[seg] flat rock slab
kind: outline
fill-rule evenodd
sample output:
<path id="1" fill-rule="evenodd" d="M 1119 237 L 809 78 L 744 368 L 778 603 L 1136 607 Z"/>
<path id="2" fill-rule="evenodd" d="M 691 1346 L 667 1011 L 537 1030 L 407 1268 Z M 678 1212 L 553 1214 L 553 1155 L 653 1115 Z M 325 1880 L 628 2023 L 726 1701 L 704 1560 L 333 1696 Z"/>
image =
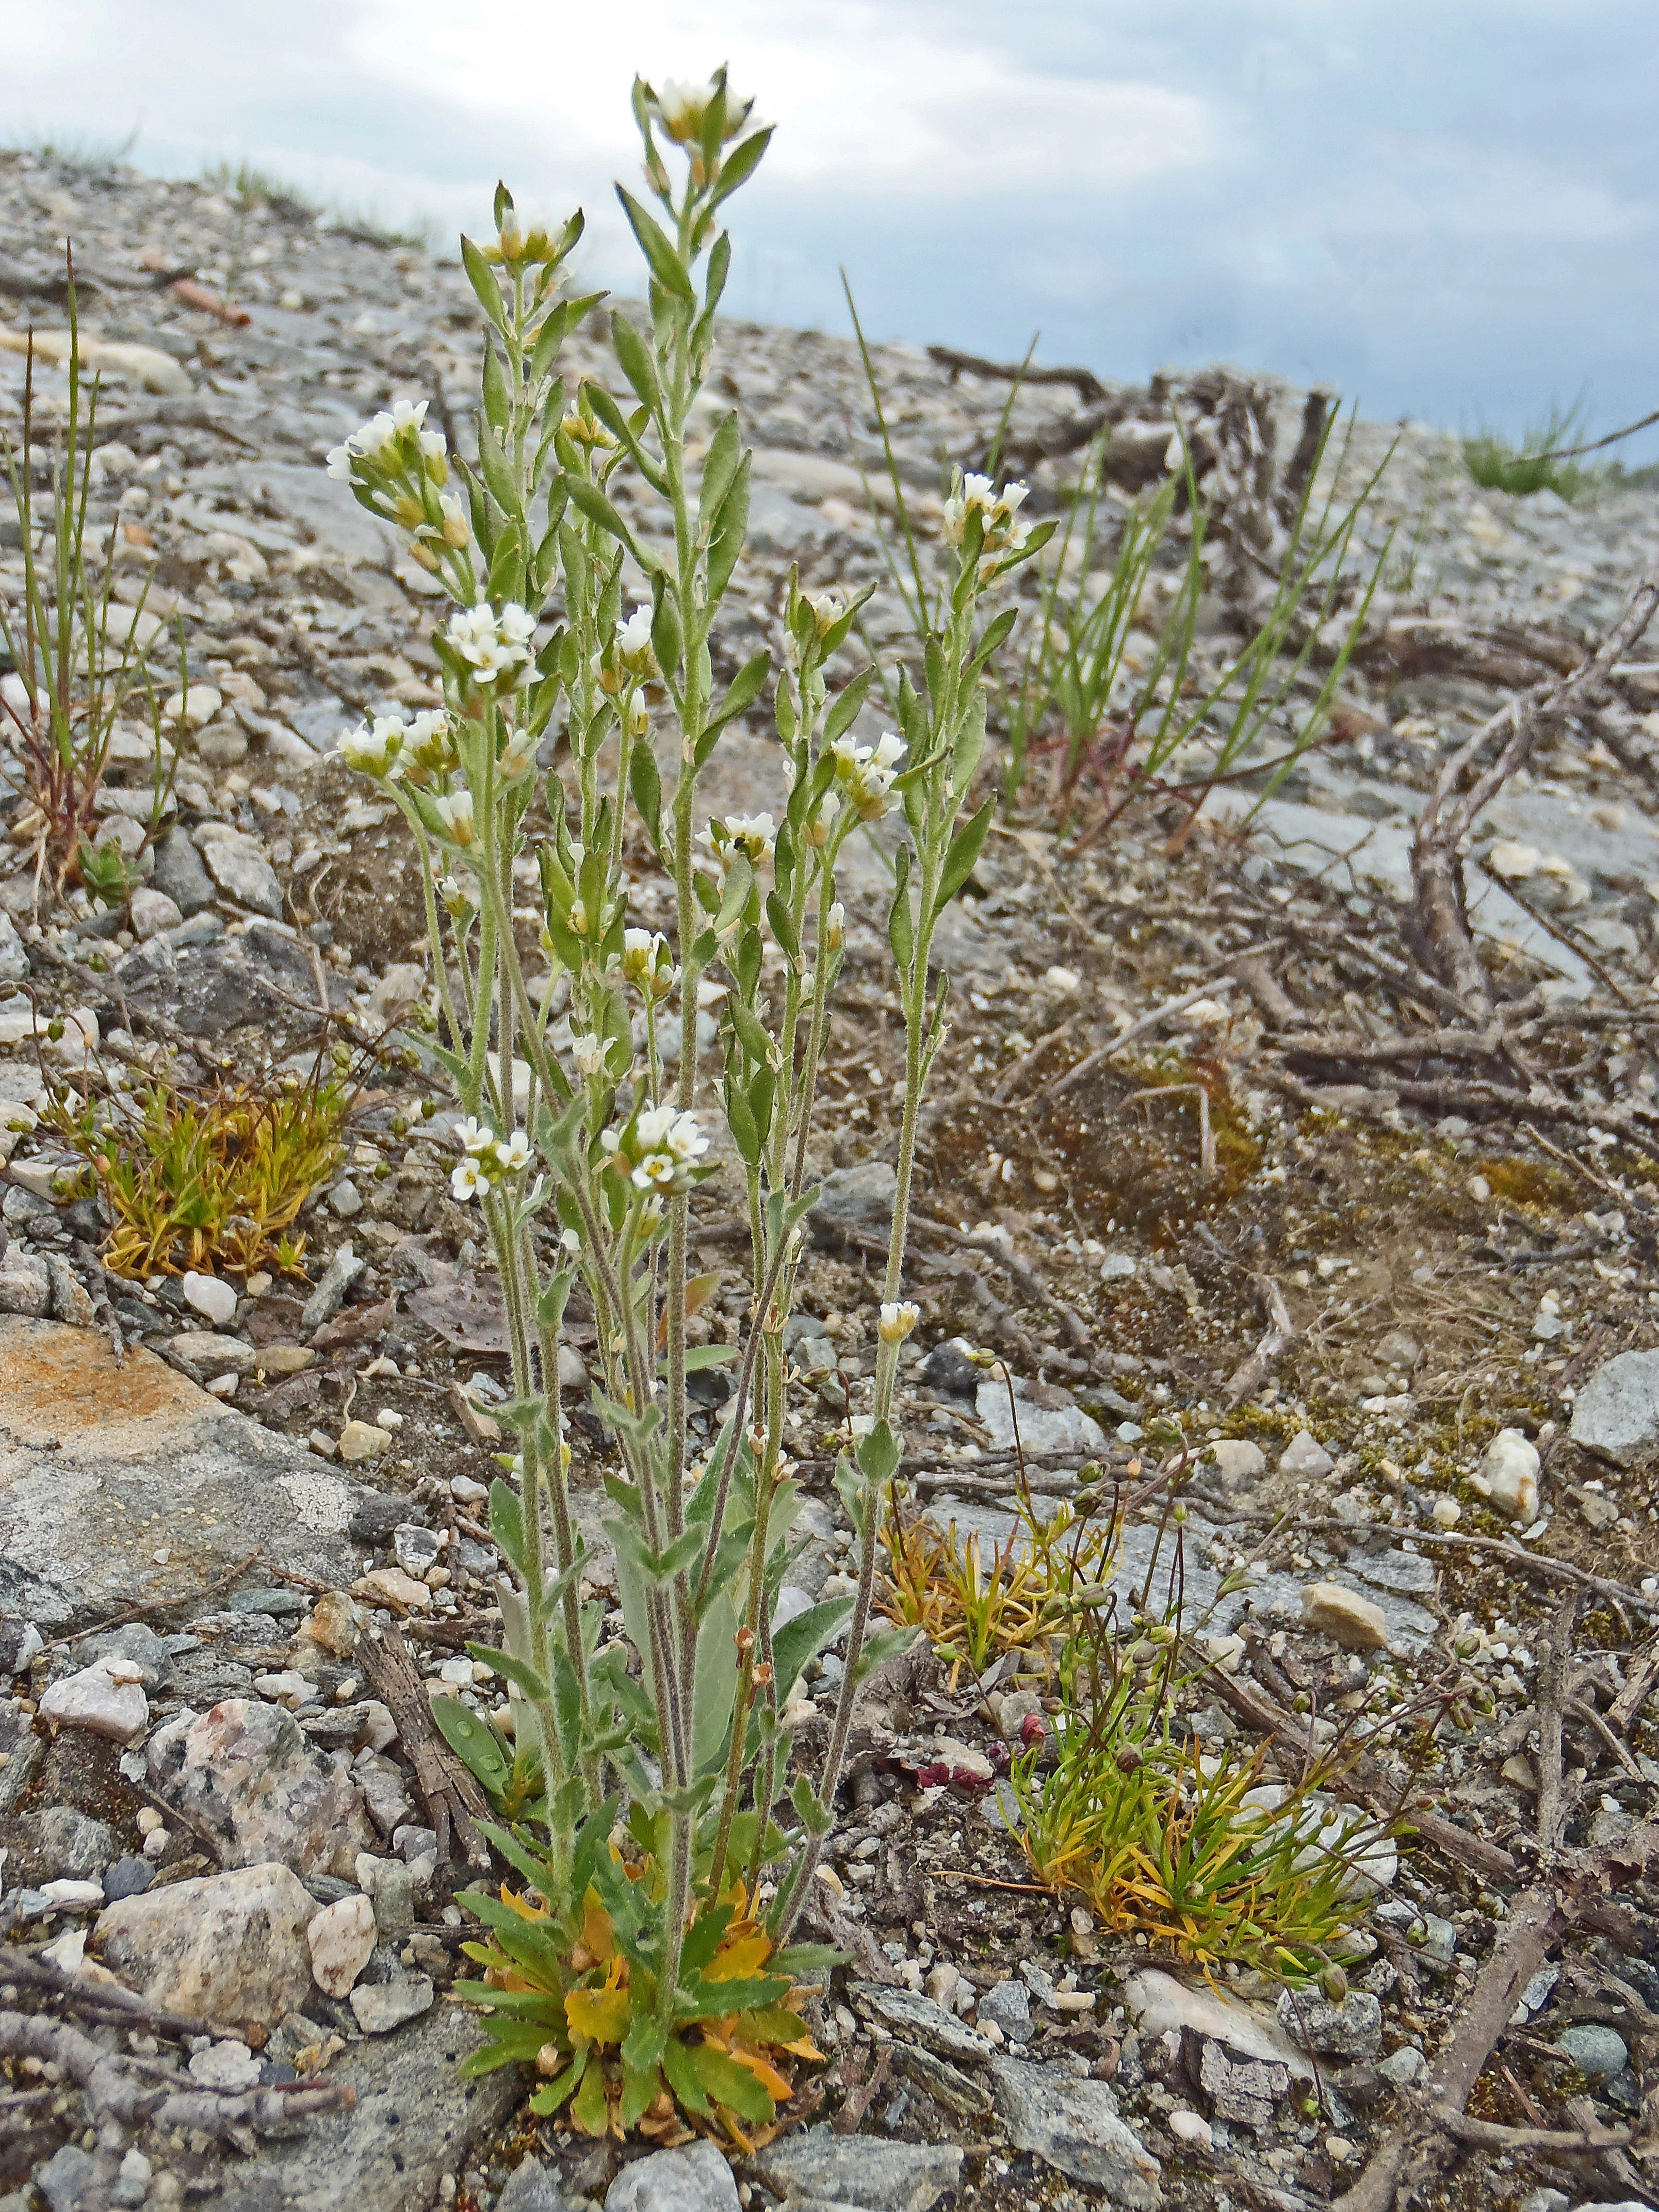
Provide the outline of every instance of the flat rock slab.
<path id="1" fill-rule="evenodd" d="M 349 2045 L 325 2077 L 354 2088 L 356 2108 L 311 2116 L 292 2142 L 262 2141 L 257 2155 L 246 2162 L 227 2163 L 216 2204 L 220 2212 L 431 2212 L 441 2177 L 462 2172 L 473 2148 L 501 2126 L 524 2093 L 518 2068 L 505 2068 L 473 2081 L 459 2078 L 459 2063 L 483 2042 L 480 2030 L 466 2013 L 445 2003 L 392 2035 Z"/>
<path id="2" fill-rule="evenodd" d="M 1574 1443 L 1623 1467 L 1632 1466 L 1659 1441 L 1659 1350 L 1621 1352 L 1599 1367 L 1583 1388 L 1575 1405 L 1569 1436 Z"/>
<path id="3" fill-rule="evenodd" d="M 228 1408 L 148 1352 L 130 1347 L 120 1368 L 101 1333 L 13 1316 L 0 1316 L 0 1610 L 20 1613 L 46 1631 L 209 1584 L 258 1547 L 263 1562 L 339 1584 L 350 1578 L 353 1519 L 379 1512 L 383 1500 L 323 1467 L 313 1454 Z"/>
<path id="4" fill-rule="evenodd" d="M 1077 2181 L 1103 2192 L 1108 2202 L 1127 2212 L 1152 2212 L 1161 2202 L 1161 2165 L 1118 2116 L 1115 2095 L 1105 2083 L 1060 2075 L 1058 2069 L 997 2057 L 991 2063 L 995 2106 L 1016 2145 Z"/>
<path id="5" fill-rule="evenodd" d="M 918 2145 L 857 2135 L 840 2137 L 821 2125 L 806 2133 L 787 2136 L 757 2153 L 751 2170 L 792 2208 L 829 2203 L 861 2209 L 861 2212 L 929 2212 L 939 2197 L 959 2185 L 963 2151 L 952 2145 Z"/>

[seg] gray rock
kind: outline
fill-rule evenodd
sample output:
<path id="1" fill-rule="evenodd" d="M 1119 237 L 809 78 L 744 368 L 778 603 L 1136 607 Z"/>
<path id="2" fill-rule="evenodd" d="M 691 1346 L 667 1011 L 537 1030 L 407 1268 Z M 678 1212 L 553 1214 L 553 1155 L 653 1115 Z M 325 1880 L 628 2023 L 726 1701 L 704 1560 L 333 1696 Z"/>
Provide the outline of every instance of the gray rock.
<path id="1" fill-rule="evenodd" d="M 340 1587 L 356 1573 L 349 1538 L 355 1514 L 373 1496 L 328 1469 L 301 1446 L 234 1412 L 143 1349 L 130 1347 L 118 1370 L 103 1333 L 9 1316 L 0 1319 L 0 1516 L 10 1530 L 0 1559 L 0 1607 L 28 1616 L 49 1631 L 125 1609 L 217 1577 L 258 1546 L 269 1562 Z"/>
<path id="2" fill-rule="evenodd" d="M 1 1840 L 8 1845 L 7 1881 L 37 1887 L 59 1878 L 99 1879 L 118 1854 L 116 1838 L 108 1825 L 68 1806 L 58 1805 L 19 1817 Z"/>
<path id="3" fill-rule="evenodd" d="M 1570 2058 L 1579 2072 L 1589 2079 L 1602 2079 L 1621 2073 L 1628 2063 L 1628 2049 L 1623 2039 L 1614 2030 L 1601 2025 L 1585 2023 L 1567 2027 L 1555 2039 L 1555 2047 Z"/>
<path id="4" fill-rule="evenodd" d="M 1423 2053 L 1413 2045 L 1405 2044 L 1381 2061 L 1376 2067 L 1376 2074 L 1396 2088 L 1407 2088 L 1416 2082 L 1425 2069 L 1427 2063 Z"/>
<path id="5" fill-rule="evenodd" d="M 1200 2061 L 1200 2083 L 1214 2118 L 1235 2127 L 1243 2126 L 1258 2134 L 1271 2132 L 1289 2088 L 1290 2069 L 1285 2063 L 1238 2057 L 1220 2042 L 1212 2041 L 1203 2044 Z"/>
<path id="6" fill-rule="evenodd" d="M 20 981 L 30 973 L 27 956 L 11 916 L 0 908 L 0 981 Z"/>
<path id="7" fill-rule="evenodd" d="M 205 824 L 197 837 L 206 869 L 221 891 L 241 906 L 275 920 L 283 917 L 282 889 L 264 849 L 257 838 L 220 824 Z"/>
<path id="8" fill-rule="evenodd" d="M 38 1317 L 46 1315 L 52 1301 L 52 1279 L 44 1258 L 9 1249 L 0 1259 L 0 1313 Z"/>
<path id="9" fill-rule="evenodd" d="M 979 2062 L 990 2056 L 994 2049 L 988 2039 L 931 2000 L 906 1989 L 862 1982 L 849 1984 L 849 1992 L 892 2030 L 948 2058 Z"/>
<path id="10" fill-rule="evenodd" d="M 94 2184 L 98 2168 L 94 2157 L 79 2144 L 64 2142 L 36 2172 L 34 2180 L 51 2212 L 89 2212 L 96 2199 Z"/>
<path id="11" fill-rule="evenodd" d="M 349 1287 L 367 1264 L 364 1259 L 355 1255 L 351 1243 L 344 1243 L 335 1250 L 302 1309 L 301 1325 L 303 1333 L 312 1334 L 338 1311 Z"/>
<path id="12" fill-rule="evenodd" d="M 96 1923 L 95 1938 L 100 1954 L 114 1970 L 137 1978 L 147 2001 L 157 2008 L 207 2021 L 273 2025 L 307 2001 L 312 1992 L 311 1961 L 305 1931 L 317 1908 L 307 1890 L 287 1867 L 268 1863 L 165 1886 L 108 1906 Z"/>
<path id="13" fill-rule="evenodd" d="M 428 1977 L 419 1976 L 382 1984 L 359 1983 L 351 1993 L 350 2002 L 354 2015 L 365 2035 L 380 2035 L 392 2032 L 431 2008 L 436 1997 L 434 1984 Z"/>
<path id="14" fill-rule="evenodd" d="M 871 1159 L 831 1171 L 823 1179 L 821 1195 L 810 1217 L 815 1231 L 832 1237 L 850 1229 L 884 1230 L 890 1224 L 898 1182 L 894 1166 L 879 1159 Z"/>
<path id="15" fill-rule="evenodd" d="M 547 2166 L 532 2154 L 526 2156 L 510 2175 L 497 2200 L 494 2212 L 567 2212 L 568 2201 L 556 2185 Z"/>
<path id="16" fill-rule="evenodd" d="M 151 888 L 171 900 L 182 915 L 186 918 L 213 904 L 214 884 L 191 836 L 181 826 L 173 827 L 157 842 Z"/>
<path id="17" fill-rule="evenodd" d="M 752 2168 L 766 2185 L 792 2206 L 815 2201 L 861 2208 L 866 2212 L 929 2212 L 939 2197 L 959 2185 L 963 2153 L 953 2145 L 919 2145 L 861 2136 L 838 2136 L 822 2124 L 802 2135 L 790 2136 L 765 2147 L 753 2158 Z"/>
<path id="18" fill-rule="evenodd" d="M 1334 1463 L 1331 1455 L 1307 1430 L 1297 1432 L 1280 1455 L 1279 1467 L 1281 1473 L 1305 1480 L 1316 1480 L 1329 1473 Z"/>
<path id="19" fill-rule="evenodd" d="M 1543 2185 L 1530 2191 L 1517 2200 L 1516 2212 L 1567 2212 L 1571 2201 L 1565 2191 Z M 1622 2205 L 1595 2204 L 1593 2212 L 1636 2212 L 1636 2200 L 1628 2200 Z M 1591 2207 L 1584 2206 L 1580 2212 L 1592 2212 Z"/>
<path id="20" fill-rule="evenodd" d="M 611 2183 L 605 2198 L 605 2212 L 740 2212 L 740 2202 L 729 2165 L 713 2142 L 703 2141 L 684 2148 L 655 2152 L 624 2167 Z"/>
<path id="21" fill-rule="evenodd" d="M 226 1864 L 235 1866 L 278 1861 L 301 1874 L 325 1872 L 344 1877 L 357 1876 L 359 1858 L 374 1838 L 346 1753 L 322 1753 L 312 1743 L 295 1718 L 281 1707 L 256 1699 L 233 1698 L 219 1702 L 181 1734 L 162 1730 L 152 1741 L 147 1756 L 153 1785 L 221 1838 Z M 395 1863 L 406 1883 L 407 1869 Z"/>
<path id="22" fill-rule="evenodd" d="M 1382 2024 L 1381 2002 L 1375 1994 L 1351 1990 L 1340 2005 L 1334 2005 L 1311 1993 L 1294 1995 L 1287 1990 L 1279 1998 L 1279 2016 L 1286 2032 L 1320 2055 L 1369 2063 L 1381 2051 Z"/>
<path id="23" fill-rule="evenodd" d="M 1118 2116 L 1116 2099 L 1106 2083 L 1060 2076 L 1055 2070 L 998 2056 L 990 2062 L 995 2106 L 1018 2148 L 1033 2153 L 1075 2181 L 1102 2191 L 1109 2203 L 1129 2212 L 1150 2212 L 1161 2203 L 1161 2165 Z"/>
<path id="24" fill-rule="evenodd" d="M 305 2127 L 288 2140 L 261 2139 L 254 2156 L 224 2166 L 215 2204 L 220 2212 L 422 2212 L 437 2202 L 440 2179 L 461 2172 L 474 2148 L 493 2136 L 523 2097 L 519 2069 L 509 2067 L 473 2081 L 460 2077 L 459 2063 L 482 2045 L 482 2033 L 471 2016 L 451 2005 L 434 2008 L 395 2037 L 351 2042 L 330 2066 L 328 2079 L 354 2090 L 356 2109 L 308 2115 Z"/>
<path id="25" fill-rule="evenodd" d="M 1569 1435 L 1575 1443 L 1622 1466 L 1630 1466 L 1659 1440 L 1659 1349 L 1622 1352 L 1601 1365 L 1584 1385 L 1575 1404 Z"/>
<path id="26" fill-rule="evenodd" d="M 1033 1454 L 1074 1452 L 1097 1455 L 1106 1449 L 1106 1438 L 1097 1422 L 1074 1404 L 1040 1405 L 1024 1393 L 1035 1386 L 1016 1382 L 1011 1407 L 1009 1386 L 1000 1380 L 981 1381 L 975 1401 L 978 1418 L 989 1431 L 994 1448 L 1006 1449 L 1015 1446 L 1017 1422 L 1019 1448 Z"/>
<path id="27" fill-rule="evenodd" d="M 991 2100 L 981 2083 L 946 2061 L 915 2045 L 896 2042 L 890 2046 L 897 2070 L 946 2111 L 966 2116 L 980 2115 L 991 2111 Z"/>
<path id="28" fill-rule="evenodd" d="M 103 1873 L 103 1885 L 106 1901 L 112 1905 L 124 1899 L 142 1894 L 153 1885 L 156 1871 L 155 1863 L 143 1857 L 126 1855 L 117 1859 Z"/>
<path id="29" fill-rule="evenodd" d="M 1029 2043 L 1036 2031 L 1031 2020 L 1029 1993 L 1024 1982 L 1010 1978 L 998 1983 L 980 1996 L 975 2008 L 975 2017 L 981 2023 L 994 2022 L 1008 2039 L 1022 2044 Z"/>

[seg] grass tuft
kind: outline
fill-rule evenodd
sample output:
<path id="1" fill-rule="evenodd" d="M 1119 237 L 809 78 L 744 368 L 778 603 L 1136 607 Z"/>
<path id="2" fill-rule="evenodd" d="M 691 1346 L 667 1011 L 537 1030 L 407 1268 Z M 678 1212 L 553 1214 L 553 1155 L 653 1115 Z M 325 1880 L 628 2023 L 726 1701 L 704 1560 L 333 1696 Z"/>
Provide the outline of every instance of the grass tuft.
<path id="1" fill-rule="evenodd" d="M 1595 463 L 1559 456 L 1560 450 L 1586 442 L 1587 429 L 1581 402 L 1565 410 L 1553 402 L 1547 416 L 1527 428 L 1519 444 L 1486 427 L 1461 441 L 1464 463 L 1474 483 L 1484 489 L 1523 497 L 1547 489 L 1569 501 L 1659 483 L 1659 464 L 1630 471 L 1618 461 Z"/>
<path id="2" fill-rule="evenodd" d="M 267 1097 L 240 1083 L 198 1095 L 162 1077 L 141 1094 L 118 1097 L 115 1113 L 102 1101 L 79 1102 L 65 1092 L 54 1098 L 46 1118 L 95 1175 L 112 1221 L 103 1257 L 110 1273 L 130 1279 L 221 1267 L 246 1273 L 269 1261 L 285 1273 L 300 1273 L 306 1239 L 289 1233 L 304 1200 L 337 1164 L 352 1094 L 343 1082 L 331 1078 Z"/>

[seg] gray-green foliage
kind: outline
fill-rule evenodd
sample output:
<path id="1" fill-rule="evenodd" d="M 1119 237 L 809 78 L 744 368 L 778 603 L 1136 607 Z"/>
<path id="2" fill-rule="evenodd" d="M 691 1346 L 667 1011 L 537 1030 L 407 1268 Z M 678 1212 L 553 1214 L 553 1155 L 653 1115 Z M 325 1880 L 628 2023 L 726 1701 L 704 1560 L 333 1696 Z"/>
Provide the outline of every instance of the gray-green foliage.
<path id="1" fill-rule="evenodd" d="M 765 1864 L 789 1862 L 764 1917 L 781 1942 L 799 1914 L 825 1831 L 858 1690 L 891 1644 L 868 1632 L 876 1522 L 902 1449 L 891 1421 L 899 1346 L 916 1316 L 900 1294 L 919 1103 L 945 1029 L 945 982 L 929 972 L 934 932 L 983 844 L 994 802 L 970 805 L 985 733 L 986 668 L 1007 623 L 982 618 L 983 602 L 1045 537 L 1018 520 L 1021 489 L 959 484 L 947 508 L 951 576 L 927 629 L 924 682 L 902 681 L 896 732 L 864 743 L 854 735 L 870 672 L 831 692 L 825 671 L 850 635 L 860 599 L 787 586 L 781 665 L 761 653 L 720 685 L 710 639 L 744 552 L 750 461 L 735 413 L 696 452 L 686 428 L 706 379 L 732 251 L 720 212 L 767 149 L 720 74 L 705 88 L 635 86 L 647 193 L 618 192 L 647 269 L 647 313 L 610 316 L 618 377 L 568 389 L 559 365 L 563 340 L 598 302 L 562 289 L 581 223 L 526 231 L 502 188 L 493 245 L 463 242 L 464 264 L 486 319 L 477 461 L 462 466 L 410 406 L 376 418 L 330 459 L 364 505 L 398 521 L 459 609 L 435 640 L 446 680 L 444 712 L 379 720 L 342 742 L 348 761 L 387 783 L 421 847 L 447 1066 L 463 1115 L 453 1188 L 481 1204 L 507 1298 L 518 1452 L 491 1493 L 491 1528 L 513 1571 L 503 1652 L 484 1654 L 512 1686 L 519 1740 L 538 1753 L 549 1881 L 565 1884 L 580 1822 L 619 1795 L 659 1842 L 666 1895 L 647 1957 L 669 2018 L 688 1913 L 741 1875 L 751 1898 Z M 902 815 L 887 934 L 906 1030 L 905 1092 L 873 1409 L 837 1480 L 860 1538 L 860 1584 L 773 1635 L 772 1616 L 797 1495 L 783 1468 L 787 1380 L 782 1348 L 811 1202 L 810 1136 L 819 1065 L 843 950 L 836 870 L 848 836 L 892 812 Z M 688 1196 L 713 1165 L 696 1015 L 705 981 L 722 992 L 714 1090 L 750 1235 L 751 1321 L 731 1352 L 690 1343 Z M 627 1636 L 599 1650 L 599 1609 L 583 1607 L 556 1361 L 562 1315 L 579 1281 L 596 1317 L 599 1411 L 616 1443 L 605 1480 Z M 726 728 L 770 687 L 788 798 L 781 813 L 704 821 L 698 782 Z M 791 1690 L 811 1652 L 845 1628 L 846 1669 L 825 1763 L 785 1793 Z M 532 991 L 514 939 L 513 908 L 528 874 L 538 887 L 550 977 L 568 979 L 569 1049 L 555 1049 L 551 988 Z M 736 1393 L 712 1451 L 700 1450 L 690 1419 L 687 1376 L 714 1357 L 732 1359 Z M 645 841 L 672 881 L 672 927 L 634 927 L 625 854 Z"/>

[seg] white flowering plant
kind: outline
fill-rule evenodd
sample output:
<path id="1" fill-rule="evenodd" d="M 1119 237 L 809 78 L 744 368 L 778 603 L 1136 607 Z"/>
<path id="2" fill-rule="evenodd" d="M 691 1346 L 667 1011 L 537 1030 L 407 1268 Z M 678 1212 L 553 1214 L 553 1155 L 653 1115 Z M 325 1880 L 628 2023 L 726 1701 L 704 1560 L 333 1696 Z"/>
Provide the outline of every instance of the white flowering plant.
<path id="1" fill-rule="evenodd" d="M 854 737 L 873 670 L 830 685 L 863 597 L 785 589 L 778 665 L 763 652 L 717 686 L 711 636 L 745 543 L 750 459 L 733 412 L 697 448 L 687 429 L 707 379 L 732 249 L 719 215 L 769 143 L 720 74 L 702 86 L 635 86 L 648 200 L 618 192 L 648 269 L 647 313 L 610 313 L 619 380 L 566 386 L 560 348 L 598 298 L 567 291 L 565 264 L 582 226 L 526 230 L 501 188 L 492 246 L 463 240 L 463 262 L 487 319 L 477 462 L 447 453 L 416 406 L 378 417 L 330 459 L 362 501 L 400 526 L 456 609 L 434 637 L 447 696 L 442 716 L 376 716 L 339 750 L 400 805 L 422 854 L 446 1066 L 458 1096 L 452 1190 L 482 1210 L 504 1293 L 515 1390 L 502 1412 L 518 1445 L 491 1491 L 491 1530 L 513 1575 L 502 1595 L 506 1650 L 477 1652 L 509 1680 L 520 1747 L 533 1740 L 543 1772 L 540 1831 L 494 1832 L 551 1916 L 533 1939 L 522 1911 L 477 1903 L 497 1932 L 477 1996 L 493 2008 L 489 2062 L 529 2059 L 551 2078 L 536 2102 L 590 2124 L 769 2118 L 791 2041 L 786 1995 L 806 1954 L 788 1942 L 814 1880 L 860 1688 L 894 1644 L 869 1632 L 877 1525 L 902 1452 L 892 1417 L 900 1349 L 919 1317 L 902 1286 L 920 1104 L 945 1026 L 946 982 L 931 963 L 936 927 L 980 854 L 995 801 L 968 811 L 985 738 L 985 667 L 1010 627 L 983 599 L 1046 534 L 1018 521 L 1022 488 L 963 479 L 949 523 L 952 584 L 927 645 L 925 689 L 902 678 L 896 732 Z M 895 880 L 884 932 L 905 1020 L 906 1075 L 872 1420 L 836 1478 L 860 1544 L 858 1589 L 773 1628 L 796 1491 L 787 1455 L 784 1340 L 812 1205 L 812 1110 L 846 931 L 836 870 L 848 838 L 889 818 Z M 605 1485 L 626 1633 L 601 1645 L 602 1609 L 585 1605 L 557 1360 L 563 1315 L 579 1287 L 597 1332 L 597 1407 L 615 1443 Z M 737 1188 L 750 1231 L 750 1321 L 738 1346 L 694 1345 L 687 1325 L 708 1284 L 690 1274 L 690 1194 L 715 1176 Z M 698 784 L 723 734 L 769 687 L 787 795 L 780 812 L 707 817 Z M 806 1660 L 844 1633 L 845 1672 L 823 1761 L 790 1778 L 788 1711 Z M 735 1370 L 711 1447 L 700 1441 L 690 1378 L 723 1360 Z M 532 983 L 514 929 L 515 882 L 537 883 L 546 975 Z M 645 855 L 670 879 L 672 924 L 647 927 L 632 873 Z M 619 1884 L 609 1844 L 623 1808 L 647 1873 Z M 741 1929 L 744 1973 L 713 1990 L 704 1966 Z M 617 1949 L 601 1956 L 583 1919 L 598 1896 Z M 636 530 L 613 495 L 627 478 L 632 514 L 656 502 L 651 533 Z M 479 1724 L 457 1707 L 447 1717 L 459 1749 Z M 697 1033 L 705 1002 L 721 1008 L 714 1048 Z"/>

